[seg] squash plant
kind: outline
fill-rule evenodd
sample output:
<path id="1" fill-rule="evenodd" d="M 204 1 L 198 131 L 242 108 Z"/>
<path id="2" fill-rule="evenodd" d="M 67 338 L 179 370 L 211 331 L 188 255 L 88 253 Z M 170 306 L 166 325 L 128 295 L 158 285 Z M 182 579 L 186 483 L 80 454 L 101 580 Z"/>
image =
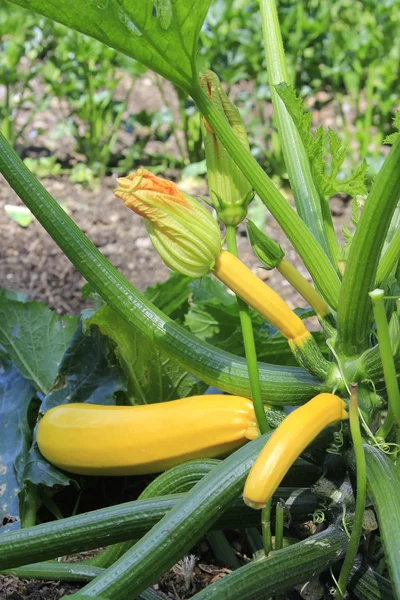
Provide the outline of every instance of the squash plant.
<path id="1" fill-rule="evenodd" d="M 390 136 L 391 149 L 368 194 L 361 216 L 354 210 L 355 233 L 342 250 L 333 227 L 328 200 L 336 192 L 365 195 L 365 164 L 360 164 L 348 180 L 339 178 L 346 151 L 334 131 L 310 130 L 311 118 L 289 84 L 275 0 L 259 0 L 269 82 L 279 136 L 296 206 L 295 212 L 250 154 L 237 111 L 231 106 L 214 74 L 206 72 L 200 81 L 196 62 L 199 32 L 212 0 L 100 0 L 95 2 L 36 0 L 14 1 L 97 39 L 146 65 L 191 96 L 202 116 L 211 200 L 226 231 L 227 250 L 223 250 L 211 217 L 169 183 L 140 171 L 121 179 L 116 194 L 144 216 L 153 243 L 169 266 L 188 275 L 201 275 L 211 270 L 237 294 L 246 360 L 199 339 L 150 302 L 118 273 L 27 169 L 4 138 L 0 138 L 0 172 L 106 304 L 104 310 L 115 310 L 115 328 L 131 328 L 185 371 L 226 392 L 252 399 L 260 435 L 216 464 L 200 460 L 173 467 L 149 486 L 138 501 L 2 534 L 0 538 L 0 567 L 21 575 L 90 581 L 74 598 L 157 598 L 149 588 L 204 535 L 234 526 L 244 529 L 248 537 L 262 534 L 264 553 L 195 595 L 198 599 L 214 597 L 247 600 L 284 594 L 291 599 L 299 585 L 322 573 L 320 597 L 400 598 L 400 529 L 398 457 L 400 434 L 400 408 L 397 376 L 400 360 L 400 325 L 396 306 L 399 258 L 400 136 Z M 281 300 L 243 266 L 237 256 L 236 227 L 244 218 L 254 190 L 278 222 L 312 276 L 316 289 L 303 280 L 270 239 L 249 223 L 249 234 L 256 254 L 268 268 L 278 268 L 309 302 L 320 319 L 327 353 Z M 291 462 L 311 441 L 301 468 L 302 480 L 308 488 L 310 460 L 327 475 L 316 482 L 310 495 L 319 497 L 323 508 L 313 513 L 318 526 L 311 536 L 283 544 L 282 502 L 288 497 L 285 486 L 275 491 Z M 297 367 L 258 363 L 250 306 L 264 315 L 287 339 Z M 112 544 L 99 557 L 79 567 L 43 561 L 105 544 Z M 273 407 L 305 405 L 280 426 Z M 254 462 L 244 498 L 263 509 L 260 513 L 241 502 L 244 485 Z M 272 552 L 271 506 L 279 498 L 274 525 L 275 548 Z M 366 520 L 367 493 L 378 522 Z M 321 429 L 337 420 L 342 423 L 314 438 Z M 122 357 L 127 368 L 134 369 L 128 354 Z M 300 501 L 292 501 L 293 520 Z M 189 263 L 197 272 L 184 272 Z M 110 337 L 116 334 L 109 322 Z M 150 417 L 148 435 L 153 436 Z"/>

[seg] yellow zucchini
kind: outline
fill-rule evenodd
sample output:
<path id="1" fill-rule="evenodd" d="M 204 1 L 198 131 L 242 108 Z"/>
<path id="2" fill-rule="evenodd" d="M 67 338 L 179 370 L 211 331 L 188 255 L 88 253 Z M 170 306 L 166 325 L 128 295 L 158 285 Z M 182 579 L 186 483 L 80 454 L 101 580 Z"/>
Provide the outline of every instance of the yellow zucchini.
<path id="1" fill-rule="evenodd" d="M 50 409 L 41 420 L 38 427 L 37 440 L 40 451 L 49 462 L 64 470 L 77 474 L 96 475 L 116 475 L 145 474 L 159 472 L 193 458 L 210 458 L 226 454 L 238 448 L 248 440 L 259 436 L 252 401 L 239 396 L 217 395 L 203 395 L 162 403 L 134 406 L 108 406 L 88 404 L 66 404 Z"/>
<path id="2" fill-rule="evenodd" d="M 214 275 L 219 279 L 238 296 L 263 316 L 272 324 L 289 340 L 294 340 L 297 338 L 305 339 L 311 336 L 301 320 L 288 306 L 280 296 L 264 283 L 247 267 L 237 258 L 228 251 L 221 250 L 216 259 L 213 271 Z"/>
<path id="3" fill-rule="evenodd" d="M 295 460 L 302 452 L 324 428 L 338 421 L 348 418 L 345 403 L 337 396 L 328 393 L 324 393 L 316 396 L 310 401 L 287 416 L 274 432 L 257 458 L 247 478 L 244 490 L 244 501 L 254 508 L 263 508 L 271 497 Z"/>

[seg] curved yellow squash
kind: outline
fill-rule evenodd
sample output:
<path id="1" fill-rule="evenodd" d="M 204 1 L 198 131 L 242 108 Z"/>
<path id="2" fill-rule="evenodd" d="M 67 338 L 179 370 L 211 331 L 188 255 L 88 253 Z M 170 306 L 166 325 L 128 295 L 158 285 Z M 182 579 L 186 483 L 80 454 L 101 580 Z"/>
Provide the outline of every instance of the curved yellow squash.
<path id="1" fill-rule="evenodd" d="M 311 336 L 302 321 L 289 307 L 280 296 L 261 280 L 245 265 L 241 261 L 228 251 L 222 250 L 217 257 L 213 271 L 215 276 L 234 292 L 238 296 L 258 312 L 272 324 L 289 340 L 294 340 L 297 338 L 306 338 Z"/>
<path id="2" fill-rule="evenodd" d="M 289 414 L 274 432 L 257 458 L 247 478 L 244 490 L 244 501 L 249 505 L 257 509 L 263 508 L 271 497 L 294 461 L 322 430 L 329 425 L 348 418 L 345 404 L 338 396 L 328 393 L 323 393 L 318 395 L 301 407 Z"/>
<path id="3" fill-rule="evenodd" d="M 107 406 L 87 404 L 73 404 L 61 405 L 48 411 L 38 425 L 37 440 L 40 451 L 49 462 L 64 470 L 77 474 L 96 475 L 116 475 L 145 474 L 159 472 L 190 459 L 216 457 L 230 452 L 244 444 L 247 440 L 257 437 L 258 431 L 252 402 L 244 397 L 223 395 L 204 395 L 162 403 L 137 406 Z"/>

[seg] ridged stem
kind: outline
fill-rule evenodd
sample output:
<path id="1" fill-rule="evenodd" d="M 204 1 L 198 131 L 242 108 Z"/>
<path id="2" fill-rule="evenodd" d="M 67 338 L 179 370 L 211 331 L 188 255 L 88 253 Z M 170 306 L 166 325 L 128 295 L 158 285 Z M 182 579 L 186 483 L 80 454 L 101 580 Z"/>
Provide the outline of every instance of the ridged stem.
<path id="1" fill-rule="evenodd" d="M 349 544 L 343 564 L 340 573 L 338 581 L 338 591 L 342 598 L 345 598 L 348 580 L 351 572 L 358 549 L 362 532 L 363 517 L 365 508 L 366 498 L 366 464 L 360 427 L 357 396 L 357 386 L 353 384 L 351 391 L 349 411 L 350 427 L 356 462 L 356 483 L 357 487 L 356 496 L 356 504 L 353 525 Z"/>
<path id="2" fill-rule="evenodd" d="M 257 422 L 259 429 L 262 434 L 268 432 L 270 428 L 265 415 L 264 405 L 262 400 L 257 359 L 253 329 L 249 308 L 244 301 L 237 297 L 237 301 L 238 305 L 246 359 L 252 399 Z M 226 225 L 226 238 L 228 251 L 238 258 L 238 254 L 236 236 L 236 226 Z"/>
<path id="3" fill-rule="evenodd" d="M 369 294 L 372 300 L 373 309 L 377 330 L 378 342 L 385 382 L 389 405 L 392 413 L 386 417 L 392 419 L 396 428 L 396 435 L 397 443 L 400 443 L 400 394 L 397 379 L 396 369 L 391 347 L 390 338 L 384 303 L 384 290 L 376 289 Z"/>
<path id="4" fill-rule="evenodd" d="M 298 213 L 330 259 L 336 259 L 338 245 L 329 208 L 323 212 L 318 191 L 314 183 L 308 157 L 298 132 L 284 104 L 275 90 L 275 85 L 288 81 L 288 77 L 283 44 L 275 0 L 259 0 L 261 13 L 266 62 L 271 95 L 278 132 L 281 143 L 286 166 Z"/>
<path id="5" fill-rule="evenodd" d="M 284 508 L 281 502 L 279 500 L 276 507 L 275 524 L 275 551 L 281 550 L 283 546 L 283 536 L 284 514 Z"/>
<path id="6" fill-rule="evenodd" d="M 262 510 L 261 513 L 261 524 L 263 544 L 265 556 L 268 556 L 272 549 L 272 542 L 271 519 L 272 499 L 270 499 Z"/>
<path id="7" fill-rule="evenodd" d="M 367 349 L 368 345 L 372 307 L 367 294 L 374 289 L 378 265 L 382 249 L 390 223 L 400 197 L 400 136 L 391 149 L 381 169 L 374 182 L 355 232 L 350 251 L 341 289 L 338 313 L 338 347 L 346 357 L 355 357 Z"/>
<path id="8" fill-rule="evenodd" d="M 85 235 L 52 197 L 35 178 L 0 133 L 0 171 L 16 192 L 78 270 L 110 306 L 114 308 L 143 335 L 184 368 L 207 383 L 229 392 L 245 396 L 250 393 L 246 361 L 222 351 L 198 339 L 184 328 L 167 317 L 139 293 L 111 264 Z M 259 368 L 263 399 L 273 404 L 298 404 L 321 391 L 321 385 L 302 370 L 260 364 Z"/>
<path id="9" fill-rule="evenodd" d="M 273 552 L 267 557 L 260 558 L 234 571 L 206 588 L 192 597 L 192 600 L 211 600 L 218 599 L 241 600 L 260 600 L 260 598 L 269 598 L 277 593 L 282 592 L 308 580 L 312 576 L 325 570 L 331 565 L 340 560 L 346 550 L 348 540 L 346 534 L 341 528 L 331 526 L 324 531 L 279 551 Z"/>
<path id="10" fill-rule="evenodd" d="M 340 287 L 340 282 L 337 274 L 326 254 L 300 217 L 299 217 L 252 156 L 237 139 L 233 131 L 207 96 L 200 87 L 191 93 L 198 108 L 229 153 L 282 228 L 300 256 L 318 288 L 328 303 L 333 309 L 337 310 Z"/>
<path id="11" fill-rule="evenodd" d="M 400 513 L 398 504 L 400 495 L 400 477 L 396 467 L 387 456 L 377 448 L 365 444 L 364 448 L 367 466 L 367 492 L 373 503 L 378 520 L 380 534 L 393 588 L 393 595 L 396 599 L 400 598 Z"/>
<path id="12" fill-rule="evenodd" d="M 398 229 L 391 241 L 386 251 L 383 255 L 379 263 L 376 278 L 376 285 L 383 287 L 387 281 L 389 277 L 394 270 L 396 266 L 400 259 L 400 229 Z"/>

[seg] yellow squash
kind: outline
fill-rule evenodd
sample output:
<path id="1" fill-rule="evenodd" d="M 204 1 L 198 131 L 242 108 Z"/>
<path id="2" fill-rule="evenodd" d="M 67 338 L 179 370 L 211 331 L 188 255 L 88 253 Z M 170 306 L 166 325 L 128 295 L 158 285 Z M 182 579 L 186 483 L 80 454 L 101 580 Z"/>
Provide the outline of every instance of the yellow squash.
<path id="1" fill-rule="evenodd" d="M 307 339 L 311 336 L 301 320 L 288 306 L 280 296 L 264 283 L 247 267 L 237 258 L 228 251 L 221 250 L 216 259 L 213 271 L 214 275 L 219 279 L 238 296 L 263 316 L 281 332 L 288 340 Z"/>
<path id="2" fill-rule="evenodd" d="M 38 427 L 37 440 L 40 451 L 49 462 L 69 472 L 90 475 L 121 475 L 154 473 L 162 471 L 190 459 L 216 457 L 233 451 L 249 440 L 259 436 L 252 402 L 244 397 L 223 395 L 203 395 L 162 403 L 134 406 L 107 406 L 87 404 L 71 404 L 61 405 L 48 411 L 41 420 Z"/>
<path id="3" fill-rule="evenodd" d="M 285 419 L 274 432 L 256 460 L 247 478 L 244 490 L 244 501 L 254 508 L 263 508 L 272 495 L 295 460 L 302 452 L 325 427 L 338 421 L 348 418 L 345 403 L 337 396 L 328 393 L 324 393 L 316 396 L 307 403 L 290 414 Z"/>

